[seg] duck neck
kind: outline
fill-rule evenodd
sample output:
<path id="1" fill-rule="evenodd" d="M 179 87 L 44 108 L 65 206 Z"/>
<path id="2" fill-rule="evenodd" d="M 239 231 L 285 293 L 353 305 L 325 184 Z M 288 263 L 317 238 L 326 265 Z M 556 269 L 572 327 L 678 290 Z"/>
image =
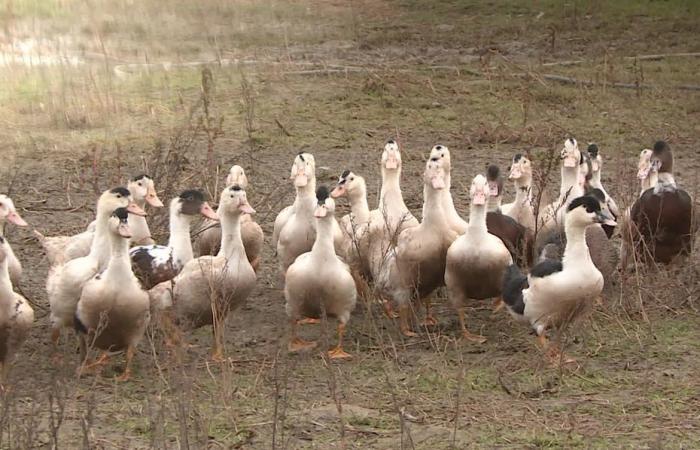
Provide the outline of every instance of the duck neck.
<path id="1" fill-rule="evenodd" d="M 129 214 L 127 219 L 132 235 L 132 242 L 138 243 L 143 240 L 151 237 L 150 230 L 145 216 L 141 216 L 133 214 Z M 134 203 L 138 205 L 141 209 L 145 209 L 145 200 L 135 200 Z"/>
<path id="2" fill-rule="evenodd" d="M 0 237 L 4 237 L 5 236 L 4 231 L 5 226 L 5 222 L 4 220 L 0 220 Z"/>
<path id="3" fill-rule="evenodd" d="M 231 214 L 222 214 L 220 217 L 222 233 L 222 238 L 220 250 L 218 256 L 222 256 L 229 260 L 236 256 L 245 255 L 241 236 L 240 225 L 240 213 Z"/>
<path id="4" fill-rule="evenodd" d="M 129 247 L 129 239 L 124 238 L 114 233 L 109 233 L 109 237 L 111 253 L 105 275 L 105 279 L 124 281 L 129 279 L 133 276 L 130 258 L 128 253 Z"/>
<path id="5" fill-rule="evenodd" d="M 170 233 L 168 245 L 172 250 L 173 259 L 177 261 L 181 261 L 183 264 L 193 259 L 194 257 L 190 236 L 190 228 L 191 218 L 176 211 L 170 211 Z"/>
<path id="6" fill-rule="evenodd" d="M 574 168 L 562 167 L 561 172 L 560 202 L 561 201 L 568 204 L 573 199 L 583 195 L 582 188 L 579 184 L 579 169 L 578 166 Z"/>
<path id="7" fill-rule="evenodd" d="M 602 188 L 601 175 L 601 170 L 598 170 L 593 172 L 589 183 L 591 187 L 600 189 Z"/>
<path id="8" fill-rule="evenodd" d="M 516 204 L 523 204 L 531 201 L 531 178 L 522 177 L 515 181 L 516 192 L 515 201 Z"/>
<path id="9" fill-rule="evenodd" d="M 366 189 L 363 188 L 349 196 L 349 200 L 352 214 L 356 223 L 364 223 L 369 221 L 370 216 L 370 212 L 367 200 Z"/>
<path id="10" fill-rule="evenodd" d="M 656 184 L 658 185 L 662 185 L 664 187 L 676 187 L 676 184 L 675 179 L 671 173 L 667 172 L 659 172 Z"/>
<path id="11" fill-rule="evenodd" d="M 403 205 L 403 200 L 400 187 L 401 168 L 393 169 L 387 169 L 382 166 L 382 183 L 379 201 L 380 208 L 386 204 L 399 204 Z"/>
<path id="12" fill-rule="evenodd" d="M 501 207 L 502 200 L 502 196 L 500 194 L 497 196 L 489 196 L 489 197 L 487 205 L 487 210 L 490 212 L 494 211 L 498 211 Z"/>
<path id="13" fill-rule="evenodd" d="M 103 270 L 109 262 L 110 254 L 110 246 L 108 224 L 109 218 L 109 214 L 100 215 L 98 211 L 94 235 L 89 254 L 90 257 L 98 261 L 99 270 Z"/>
<path id="14" fill-rule="evenodd" d="M 585 228 L 577 225 L 571 225 L 568 220 L 565 222 L 566 244 L 563 260 L 564 267 L 571 265 L 576 269 L 582 268 L 582 264 L 592 264 L 588 247 L 585 238 Z"/>
<path id="15" fill-rule="evenodd" d="M 483 205 L 476 205 L 472 204 L 470 207 L 469 217 L 469 221 L 467 229 L 470 237 L 479 236 L 484 236 L 488 233 L 487 228 L 486 222 L 487 208 Z"/>
<path id="16" fill-rule="evenodd" d="M 325 217 L 316 219 L 316 237 L 312 249 L 312 255 L 319 257 L 328 257 L 335 254 L 333 236 L 333 216 L 329 214 Z"/>
<path id="17" fill-rule="evenodd" d="M 423 214 L 423 219 L 422 223 L 428 226 L 437 227 L 447 227 L 443 209 L 440 202 L 441 194 L 446 194 L 451 200 L 451 196 L 446 188 L 441 190 L 437 190 L 428 185 L 424 185 L 424 203 L 422 212 Z"/>
<path id="18" fill-rule="evenodd" d="M 0 299 L 13 298 L 13 288 L 9 273 L 9 263 L 6 254 L 0 261 Z"/>
<path id="19" fill-rule="evenodd" d="M 296 189 L 296 198 L 293 206 L 295 211 L 299 212 L 302 211 L 307 213 L 312 212 L 316 202 L 315 190 L 316 183 L 315 178 L 309 180 L 306 186 L 298 187 Z"/>

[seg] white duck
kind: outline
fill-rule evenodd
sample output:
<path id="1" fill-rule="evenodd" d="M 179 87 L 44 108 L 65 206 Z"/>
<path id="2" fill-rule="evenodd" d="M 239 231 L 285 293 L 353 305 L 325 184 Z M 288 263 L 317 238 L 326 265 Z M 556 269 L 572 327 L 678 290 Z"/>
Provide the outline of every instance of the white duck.
<path id="1" fill-rule="evenodd" d="M 100 197 L 97 203 L 97 213 L 95 235 L 88 255 L 68 261 L 51 269 L 47 281 L 47 290 L 51 311 L 50 315 L 53 343 L 57 345 L 62 327 L 73 327 L 76 308 L 84 284 L 95 275 L 105 269 L 109 261 L 110 253 L 109 231 L 108 226 L 110 217 L 115 209 L 126 207 L 129 213 L 145 215 L 144 211 L 130 200 L 130 193 L 128 189 L 119 187 L 104 192 Z"/>
<path id="2" fill-rule="evenodd" d="M 315 241 L 312 250 L 299 256 L 286 272 L 285 283 L 286 310 L 290 320 L 291 328 L 289 346 L 289 351 L 297 351 L 313 347 L 316 343 L 305 341 L 298 337 L 296 332 L 299 321 L 303 318 L 320 318 L 325 310 L 326 316 L 338 318 L 338 345 L 328 353 L 330 358 L 347 358 L 351 356 L 342 349 L 342 342 L 346 325 L 356 304 L 357 294 L 355 283 L 348 267 L 336 254 L 334 248 L 334 221 L 335 203 L 329 196 L 328 188 L 321 186 L 316 193 L 317 203 L 313 214 L 317 221 Z"/>
<path id="3" fill-rule="evenodd" d="M 473 180 L 470 191 L 471 200 L 469 224 L 465 233 L 456 239 L 448 249 L 446 257 L 445 283 L 447 288 L 451 305 L 458 313 L 463 338 L 482 343 L 487 340 L 483 336 L 471 334 L 466 327 L 463 313 L 469 299 L 481 300 L 500 296 L 504 270 L 514 262 L 509 251 L 500 239 L 487 231 L 486 219 L 487 209 L 487 199 L 491 196 L 492 186 L 483 175 L 477 175 Z"/>
<path id="4" fill-rule="evenodd" d="M 446 187 L 446 173 L 438 155 L 427 160 L 424 176 L 424 193 L 423 220 L 418 226 L 405 229 L 399 236 L 395 250 L 388 253 L 383 263 L 384 268 L 375 279 L 377 290 L 382 298 L 395 300 L 399 307 L 400 327 L 403 334 L 407 336 L 415 336 L 409 325 L 409 309 L 413 300 L 423 300 L 426 308 L 425 325 L 433 325 L 437 323 L 431 312 L 428 296 L 444 282 L 445 262 L 447 250 L 458 235 L 451 229 L 443 210 L 443 192 Z"/>
<path id="5" fill-rule="evenodd" d="M 532 201 L 532 165 L 530 160 L 522 154 L 516 154 L 513 158 L 509 175 L 509 179 L 514 181 L 516 193 L 514 202 L 502 205 L 502 213 L 511 217 L 529 230 L 534 233 L 535 229 L 535 219 Z"/>
<path id="6" fill-rule="evenodd" d="M 0 237 L 4 237 L 4 229 L 7 222 L 23 227 L 28 225 L 17 212 L 13 202 L 9 197 L 3 194 L 0 194 Z M 22 272 L 22 268 L 21 264 L 17 258 L 8 242 L 6 242 L 6 257 L 11 281 L 15 286 L 19 283 Z"/>
<path id="7" fill-rule="evenodd" d="M 246 256 L 242 241 L 240 219 L 242 214 L 252 214 L 256 211 L 248 203 L 245 190 L 237 184 L 224 189 L 221 193 L 218 212 L 222 230 L 221 251 L 215 256 L 201 256 L 190 261 L 172 281 L 159 284 L 149 291 L 156 308 L 172 310 L 180 326 L 191 329 L 212 325 L 214 338 L 212 356 L 214 360 L 223 360 L 223 338 L 224 322 L 228 314 L 234 311 L 243 304 L 255 286 L 256 275 Z"/>
<path id="8" fill-rule="evenodd" d="M 614 218 L 619 217 L 620 211 L 615 201 L 608 193 L 602 185 L 601 176 L 603 165 L 603 160 L 598 147 L 596 144 L 590 144 L 587 150 L 591 163 L 591 177 L 588 183 L 591 188 L 600 190 L 604 194 L 606 203 L 610 212 L 613 214 Z"/>
<path id="9" fill-rule="evenodd" d="M 124 370 L 118 381 L 127 381 L 131 373 L 131 362 L 135 353 L 136 346 L 143 337 L 150 320 L 150 305 L 148 293 L 142 289 L 132 270 L 129 255 L 130 226 L 128 222 L 129 213 L 126 208 L 117 208 L 109 219 L 107 225 L 111 251 L 110 258 L 105 271 L 95 276 L 84 284 L 75 314 L 75 327 L 81 333 L 81 344 L 84 368 L 88 365 L 85 359 L 88 345 L 93 345 L 102 350 L 104 356 L 91 366 L 104 364 L 108 359 L 107 352 L 126 350 L 126 362 Z"/>
<path id="10" fill-rule="evenodd" d="M 34 312 L 28 302 L 20 295 L 14 292 L 9 270 L 10 258 L 13 253 L 6 239 L 0 236 L 0 327 L 1 331 L 0 338 L 0 383 L 5 384 L 13 358 L 28 335 L 34 320 Z"/>
<path id="11" fill-rule="evenodd" d="M 578 317 L 601 293 L 604 283 L 603 276 L 593 263 L 585 238 L 585 231 L 588 226 L 599 223 L 615 224 L 612 218 L 603 213 L 599 202 L 592 197 L 584 196 L 572 200 L 567 207 L 565 224 L 566 244 L 562 261 L 546 260 L 535 265 L 526 277 L 516 265 L 509 266 L 504 277 L 502 296 L 509 311 L 516 320 L 530 325 L 536 333 L 544 348 L 547 344 L 545 332 L 550 328 L 561 329 Z M 558 359 L 559 353 L 554 345 L 547 354 Z"/>
<path id="12" fill-rule="evenodd" d="M 95 231 L 95 221 L 88 225 L 87 230 L 72 236 L 60 236 L 46 237 L 37 231 L 34 232 L 45 250 L 51 267 L 86 255 L 90 252 Z M 143 210 L 146 203 L 154 207 L 163 207 L 162 201 L 158 198 L 152 178 L 147 175 L 139 175 L 129 180 L 126 188 L 130 191 L 133 202 Z M 133 236 L 132 244 L 145 245 L 154 243 L 151 237 L 148 225 L 144 216 L 137 216 L 132 214 L 129 218 L 129 223 L 132 228 Z"/>
<path id="13" fill-rule="evenodd" d="M 468 225 L 460 216 L 456 210 L 451 193 L 451 157 L 449 149 L 446 146 L 438 144 L 432 148 L 429 159 L 434 160 L 439 162 L 444 170 L 445 178 L 445 188 L 440 190 L 440 203 L 449 227 L 459 235 L 463 234 L 466 230 Z"/>
<path id="14" fill-rule="evenodd" d="M 278 237 L 276 247 L 281 274 L 285 274 L 288 268 L 298 256 L 311 250 L 315 239 L 315 220 L 313 215 L 316 203 L 315 190 L 316 183 L 315 172 L 315 159 L 310 153 L 300 153 L 294 160 L 291 177 L 294 181 L 297 193 L 295 201 L 291 209 L 285 208 L 278 216 L 275 222 L 275 228 Z M 336 251 L 341 255 L 343 250 L 343 233 L 334 216 L 333 219 L 334 239 Z M 273 244 L 276 238 L 273 233 Z"/>
<path id="15" fill-rule="evenodd" d="M 157 284 L 174 278 L 187 263 L 194 258 L 190 234 L 191 223 L 200 215 L 212 221 L 218 221 L 218 216 L 206 201 L 203 192 L 196 190 L 186 190 L 170 202 L 170 234 L 167 246 L 159 245 L 138 246 L 132 248 L 129 252 L 134 271 L 144 289 L 149 289 Z"/>
<path id="16" fill-rule="evenodd" d="M 261 257 L 264 240 L 264 236 L 262 228 L 253 220 L 252 216 L 248 214 L 241 215 L 241 230 L 242 238 L 248 260 L 257 272 L 261 261 Z M 200 256 L 205 255 L 215 255 L 220 251 L 221 235 L 221 228 L 217 221 L 205 220 L 196 239 L 196 247 Z M 232 166 L 226 179 L 226 188 L 237 184 L 246 190 L 248 186 L 248 179 L 243 168 L 238 165 Z"/>

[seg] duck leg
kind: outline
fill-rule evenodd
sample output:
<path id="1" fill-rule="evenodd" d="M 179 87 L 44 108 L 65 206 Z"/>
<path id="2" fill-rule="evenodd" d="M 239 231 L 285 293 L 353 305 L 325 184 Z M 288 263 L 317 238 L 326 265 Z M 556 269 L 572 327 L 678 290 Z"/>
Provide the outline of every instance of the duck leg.
<path id="1" fill-rule="evenodd" d="M 396 319 L 400 315 L 393 309 L 393 305 L 391 301 L 391 300 L 384 298 L 381 299 L 382 303 L 383 311 L 386 317 L 390 319 Z"/>
<path id="2" fill-rule="evenodd" d="M 492 308 L 493 306 L 493 312 L 491 313 L 495 314 L 501 310 L 505 305 L 504 301 L 503 301 L 502 297 L 497 297 L 493 303 Z"/>
<path id="3" fill-rule="evenodd" d="M 458 310 L 458 315 L 461 329 L 462 337 L 467 340 L 481 344 L 486 342 L 488 340 L 484 336 L 480 335 L 476 335 L 469 332 L 466 327 L 465 316 L 465 308 L 461 306 Z"/>
<path id="4" fill-rule="evenodd" d="M 128 345 L 126 352 L 125 363 L 125 367 L 123 372 L 120 376 L 115 379 L 119 382 L 124 382 L 129 380 L 131 375 L 131 363 L 133 359 L 135 352 L 135 347 L 132 345 Z"/>
<path id="5" fill-rule="evenodd" d="M 180 345 L 182 341 L 180 329 L 175 323 L 173 319 L 173 312 L 169 310 L 161 312 L 160 321 L 161 326 L 165 334 L 165 345 L 168 347 L 175 347 Z"/>
<path id="6" fill-rule="evenodd" d="M 215 320 L 212 327 L 213 335 L 213 344 L 212 348 L 211 359 L 216 362 L 221 362 L 224 360 L 223 347 L 223 337 L 220 328 L 222 324 L 220 324 L 219 320 Z"/>
<path id="7" fill-rule="evenodd" d="M 308 317 L 304 317 L 300 319 L 295 322 L 299 325 L 318 324 L 320 323 L 320 319 Z"/>
<path id="8" fill-rule="evenodd" d="M 540 346 L 543 350 L 548 361 L 550 365 L 555 366 L 559 365 L 561 363 L 568 364 L 573 363 L 577 363 L 575 359 L 566 357 L 564 353 L 561 350 L 558 344 L 552 343 L 543 333 L 538 335 L 537 339 Z"/>
<path id="9" fill-rule="evenodd" d="M 435 326 L 438 324 L 437 320 L 433 317 L 432 312 L 432 304 L 431 299 L 432 298 L 428 297 L 423 300 L 423 302 L 426 310 L 426 314 L 424 319 L 421 324 L 422 326 L 429 327 Z"/>
<path id="10" fill-rule="evenodd" d="M 297 352 L 310 349 L 316 347 L 316 342 L 310 341 L 306 341 L 297 336 L 297 332 L 298 320 L 292 318 L 290 321 L 291 328 L 290 329 L 290 336 L 288 346 L 288 351 L 293 352 Z"/>
<path id="11" fill-rule="evenodd" d="M 409 318 L 410 314 L 409 305 L 405 304 L 399 305 L 399 320 L 400 330 L 403 335 L 407 337 L 414 337 L 419 335 L 412 331 L 409 325 Z"/>
<path id="12" fill-rule="evenodd" d="M 330 359 L 342 359 L 351 358 L 352 356 L 344 351 L 342 347 L 342 342 L 345 331 L 345 327 L 346 327 L 345 323 L 339 323 L 337 328 L 338 338 L 338 344 L 334 349 L 330 350 L 328 354 Z"/>

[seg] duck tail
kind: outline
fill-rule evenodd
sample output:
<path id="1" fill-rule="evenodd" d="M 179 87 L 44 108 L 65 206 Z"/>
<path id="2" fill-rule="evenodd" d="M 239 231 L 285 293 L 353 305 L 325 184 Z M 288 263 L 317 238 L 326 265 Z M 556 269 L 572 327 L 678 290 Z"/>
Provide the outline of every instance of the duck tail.
<path id="1" fill-rule="evenodd" d="M 504 302 L 510 311 L 521 316 L 524 314 L 524 309 L 525 305 L 522 291 L 528 287 L 528 281 L 527 277 L 516 264 L 512 264 L 507 267 L 504 273 L 502 285 L 502 297 Z"/>

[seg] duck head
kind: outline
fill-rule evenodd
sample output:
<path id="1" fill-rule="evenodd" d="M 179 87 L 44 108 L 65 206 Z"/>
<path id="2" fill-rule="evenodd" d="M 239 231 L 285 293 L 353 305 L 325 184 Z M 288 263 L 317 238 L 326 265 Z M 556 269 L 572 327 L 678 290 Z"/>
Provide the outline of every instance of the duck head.
<path id="1" fill-rule="evenodd" d="M 641 180 L 645 180 L 653 169 L 651 158 L 653 153 L 651 149 L 643 149 L 640 153 L 638 165 L 638 172 L 637 177 Z"/>
<path id="2" fill-rule="evenodd" d="M 245 189 L 248 187 L 248 180 L 244 170 L 241 166 L 237 165 L 232 166 L 226 179 L 226 187 L 231 186 L 237 184 Z"/>
<path id="3" fill-rule="evenodd" d="M 447 174 L 445 167 L 444 160 L 437 156 L 432 156 L 427 160 L 424 176 L 424 183 L 432 187 L 432 189 L 438 190 L 442 190 L 446 188 L 446 183 L 445 179 Z"/>
<path id="4" fill-rule="evenodd" d="M 330 195 L 329 189 L 325 186 L 320 186 L 316 192 L 317 204 L 313 215 L 317 218 L 333 217 L 335 210 L 335 203 L 333 199 Z"/>
<path id="5" fill-rule="evenodd" d="M 503 180 L 501 176 L 499 167 L 494 164 L 488 164 L 486 172 L 486 176 L 489 188 L 489 197 L 498 197 L 502 190 L 503 184 Z"/>
<path id="6" fill-rule="evenodd" d="M 393 139 L 389 139 L 385 145 L 382 155 L 382 168 L 386 170 L 397 170 L 401 168 L 402 161 L 400 149 L 398 143 Z"/>
<path id="7" fill-rule="evenodd" d="M 562 161 L 563 167 L 568 168 L 573 168 L 577 167 L 580 163 L 581 159 L 581 153 L 579 150 L 576 140 L 572 138 L 565 139 L 564 147 L 560 153 L 560 158 Z"/>
<path id="8" fill-rule="evenodd" d="M 491 194 L 491 189 L 487 178 L 480 174 L 473 179 L 470 190 L 471 205 L 482 206 L 486 204 Z"/>
<path id="9" fill-rule="evenodd" d="M 587 152 L 580 152 L 579 167 L 578 182 L 579 186 L 583 187 L 591 180 L 592 176 L 592 162 Z"/>
<path id="10" fill-rule="evenodd" d="M 519 153 L 513 157 L 509 175 L 509 180 L 518 181 L 516 180 L 526 179 L 528 180 L 532 178 L 532 168 L 531 161 L 525 156 Z"/>
<path id="11" fill-rule="evenodd" d="M 584 228 L 593 224 L 602 224 L 612 226 L 617 225 L 612 216 L 602 210 L 599 200 L 592 196 L 587 195 L 576 198 L 572 201 L 567 208 L 566 219 L 566 225 L 569 226 Z"/>
<path id="12" fill-rule="evenodd" d="M 221 192 L 219 207 L 219 215 L 224 214 L 232 215 L 249 214 L 253 214 L 256 212 L 248 202 L 246 192 L 244 188 L 238 185 L 235 185 L 228 187 Z"/>
<path id="13" fill-rule="evenodd" d="M 590 143 L 587 149 L 587 153 L 589 158 L 591 162 L 591 168 L 592 174 L 598 173 L 602 168 L 602 158 L 599 152 L 599 149 L 596 143 Z"/>
<path id="14" fill-rule="evenodd" d="M 9 222 L 15 225 L 20 226 L 28 226 L 27 222 L 20 216 L 16 209 L 12 200 L 8 196 L 0 194 L 0 224 L 3 224 L 5 222 Z"/>
<path id="15" fill-rule="evenodd" d="M 184 215 L 193 217 L 199 214 L 208 219 L 215 220 L 219 220 L 219 216 L 217 214 L 211 207 L 205 199 L 204 193 L 198 190 L 185 190 L 176 198 L 171 201 L 171 206 L 178 215 Z"/>
<path id="16" fill-rule="evenodd" d="M 448 173 L 451 168 L 451 156 L 448 147 L 441 144 L 436 144 L 431 150 L 430 159 L 438 158 L 443 166 Z"/>
<path id="17" fill-rule="evenodd" d="M 112 233 L 121 237 L 128 239 L 132 236 L 128 222 L 128 213 L 127 208 L 121 207 L 114 210 L 109 218 L 108 223 L 108 228 Z"/>
<path id="18" fill-rule="evenodd" d="M 346 169 L 340 176 L 336 186 L 330 194 L 333 199 L 344 196 L 353 197 L 356 195 L 364 195 L 365 182 L 363 178 L 354 174 L 354 173 Z"/>
<path id="19" fill-rule="evenodd" d="M 652 169 L 656 170 L 659 173 L 673 173 L 673 155 L 669 145 L 664 141 L 657 141 L 654 146 L 651 157 L 651 161 Z"/>
<path id="20" fill-rule="evenodd" d="M 113 211 L 119 208 L 125 208 L 128 213 L 140 216 L 145 216 L 147 215 L 145 211 L 133 201 L 131 193 L 127 188 L 121 187 L 116 187 L 103 193 L 98 200 L 97 207 L 97 215 L 103 217 L 111 215 Z"/>
<path id="21" fill-rule="evenodd" d="M 164 205 L 157 195 L 153 179 L 149 176 L 145 174 L 141 174 L 131 179 L 126 187 L 131 192 L 132 198 L 137 204 L 142 204 L 147 203 L 154 207 L 163 207 Z"/>
<path id="22" fill-rule="evenodd" d="M 303 187 L 308 185 L 310 179 L 315 178 L 315 162 L 314 157 L 310 153 L 300 152 L 295 158 L 292 166 L 290 179 L 294 181 L 295 187 Z"/>

